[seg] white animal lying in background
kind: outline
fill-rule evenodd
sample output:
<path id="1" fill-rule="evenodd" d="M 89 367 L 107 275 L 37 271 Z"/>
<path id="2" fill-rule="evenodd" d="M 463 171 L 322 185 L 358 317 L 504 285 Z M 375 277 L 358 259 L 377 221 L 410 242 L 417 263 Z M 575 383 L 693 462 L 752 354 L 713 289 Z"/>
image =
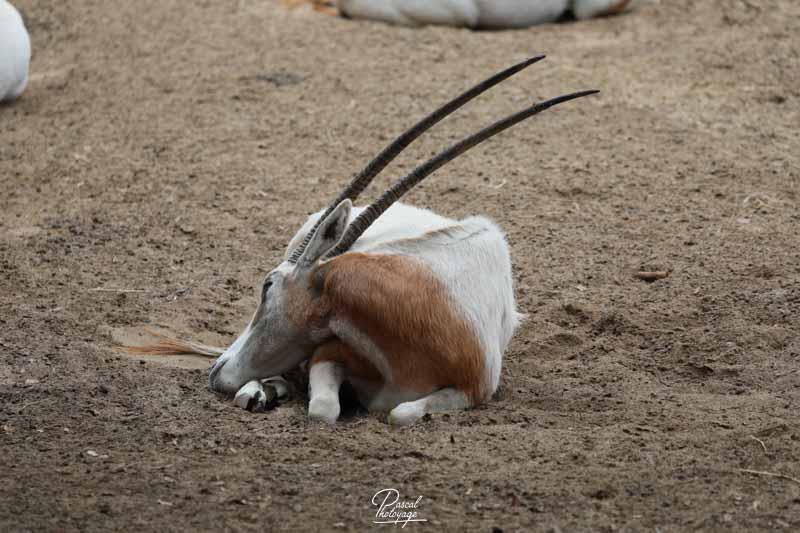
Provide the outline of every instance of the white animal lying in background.
<path id="1" fill-rule="evenodd" d="M 29 36 L 19 12 L 9 3 L 5 0 L 0 0 L 0 102 L 13 100 L 19 96 L 27 85 L 30 57 L 31 53 Z"/>
<path id="2" fill-rule="evenodd" d="M 351 208 L 351 204 L 381 170 L 422 133 L 486 90 L 544 57 L 539 55 L 496 74 L 433 112 L 389 145 L 353 179 L 349 186 L 323 211 L 311 216 L 290 242 L 283 262 L 268 274 L 262 288 L 259 306 L 245 331 L 224 351 L 174 340 L 134 350 L 140 353 L 195 353 L 219 356 L 208 379 L 212 390 L 233 395 L 238 406 L 261 411 L 275 395 L 275 389 L 263 380 L 286 372 L 309 360 L 309 417 L 333 423 L 340 415 L 339 388 L 345 380 L 352 385 L 362 404 L 371 410 L 388 411 L 390 424 L 410 424 L 429 412 L 468 408 L 489 400 L 498 387 L 503 354 L 519 321 L 513 292 L 510 255 L 503 232 L 486 217 L 469 217 L 458 222 L 396 201 L 405 193 L 444 164 L 492 136 L 559 103 L 597 92 L 584 90 L 535 104 L 490 126 L 439 153 L 397 182 L 367 208 Z"/>
<path id="3" fill-rule="evenodd" d="M 615 14 L 631 9 L 638 0 L 284 0 L 284 5 L 295 6 L 310 2 L 317 10 L 332 14 L 337 13 L 349 18 L 366 19 L 407 26 L 444 25 L 477 29 L 501 29 L 522 28 L 534 25 L 555 22 L 569 12 L 579 19 Z"/>

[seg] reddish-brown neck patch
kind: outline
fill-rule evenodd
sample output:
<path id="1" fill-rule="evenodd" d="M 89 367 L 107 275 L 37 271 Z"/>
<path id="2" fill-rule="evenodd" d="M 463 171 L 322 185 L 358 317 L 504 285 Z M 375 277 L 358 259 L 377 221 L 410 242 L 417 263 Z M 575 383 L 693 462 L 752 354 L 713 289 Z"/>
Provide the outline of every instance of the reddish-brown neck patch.
<path id="1" fill-rule="evenodd" d="M 329 303 L 332 315 L 349 322 L 373 341 L 386 358 L 392 373 L 392 380 L 395 385 L 426 394 L 445 387 L 453 387 L 462 391 L 476 404 L 485 399 L 484 379 L 485 375 L 484 354 L 475 332 L 455 308 L 446 288 L 427 267 L 417 260 L 406 256 L 378 255 L 350 252 L 323 265 L 319 272 L 322 294 Z"/>
<path id="2" fill-rule="evenodd" d="M 330 304 L 324 294 L 316 294 L 307 286 L 307 282 L 291 278 L 284 280 L 286 300 L 286 316 L 290 323 L 298 329 L 323 328 L 330 314 Z"/>

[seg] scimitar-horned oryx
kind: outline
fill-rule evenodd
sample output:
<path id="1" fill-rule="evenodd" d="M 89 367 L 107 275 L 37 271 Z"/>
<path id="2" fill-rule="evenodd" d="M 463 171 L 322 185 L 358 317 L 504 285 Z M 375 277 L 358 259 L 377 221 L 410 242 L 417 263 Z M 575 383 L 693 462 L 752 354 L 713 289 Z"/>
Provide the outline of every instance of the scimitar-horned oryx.
<path id="1" fill-rule="evenodd" d="M 311 215 L 289 244 L 283 261 L 265 277 L 255 314 L 239 337 L 225 350 L 170 339 L 137 351 L 147 353 L 198 353 L 218 357 L 210 372 L 209 385 L 213 391 L 234 395 L 236 404 L 252 410 L 267 409 L 285 385 L 276 377 L 308 360 L 310 418 L 334 423 L 340 414 L 339 390 L 344 381 L 351 384 L 362 404 L 371 410 L 388 411 L 390 424 L 410 424 L 430 412 L 470 408 L 488 400 L 498 388 L 503 354 L 519 321 L 513 290 L 509 248 L 502 230 L 493 222 L 479 215 L 456 221 L 397 201 L 409 190 L 445 164 L 480 143 L 526 119 L 563 102 L 598 92 L 591 90 L 568 94 L 535 104 L 485 128 L 442 151 L 395 183 L 367 207 L 352 207 L 352 203 L 380 171 L 420 135 L 473 98 L 544 57 L 539 56 L 524 61 L 490 77 L 428 115 L 385 148 L 352 181 L 325 210 Z"/>

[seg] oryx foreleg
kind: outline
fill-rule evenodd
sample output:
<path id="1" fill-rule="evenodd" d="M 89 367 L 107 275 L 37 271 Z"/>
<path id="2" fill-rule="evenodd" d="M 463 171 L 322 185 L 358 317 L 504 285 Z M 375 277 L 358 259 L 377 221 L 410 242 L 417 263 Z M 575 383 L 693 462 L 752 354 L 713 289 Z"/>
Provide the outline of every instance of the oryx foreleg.
<path id="1" fill-rule="evenodd" d="M 270 410 L 276 406 L 279 400 L 286 398 L 288 395 L 288 384 L 283 378 L 278 376 L 259 380 L 253 380 L 247 383 L 238 390 L 234 398 L 234 403 L 238 406 L 246 410 L 258 412 Z"/>
<path id="2" fill-rule="evenodd" d="M 309 366 L 309 400 L 308 415 L 310 419 L 331 423 L 335 423 L 340 413 L 339 390 L 344 380 L 345 374 L 345 367 L 338 362 L 320 357 L 314 357 Z"/>

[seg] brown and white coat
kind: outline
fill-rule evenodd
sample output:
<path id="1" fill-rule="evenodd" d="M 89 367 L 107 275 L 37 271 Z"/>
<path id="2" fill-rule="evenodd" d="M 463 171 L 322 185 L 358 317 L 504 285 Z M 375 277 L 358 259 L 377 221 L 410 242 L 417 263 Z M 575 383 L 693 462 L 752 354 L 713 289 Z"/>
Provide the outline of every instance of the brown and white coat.
<path id="1" fill-rule="evenodd" d="M 366 408 L 388 411 L 390 423 L 408 425 L 429 412 L 472 407 L 489 399 L 498 387 L 503 354 L 520 319 L 514 300 L 509 251 L 504 234 L 491 220 L 477 216 L 457 221 L 398 202 L 404 193 L 449 161 L 473 147 L 524 120 L 561 103 L 598 92 L 580 91 L 534 104 L 475 133 L 426 161 L 386 190 L 375 202 L 362 209 L 351 205 L 372 179 L 417 137 L 469 101 L 509 77 L 544 58 L 537 56 L 523 61 L 488 78 L 431 113 L 392 142 L 367 165 L 326 209 L 310 217 L 290 242 L 283 261 L 265 278 L 259 305 L 247 327 L 230 347 L 223 351 L 188 343 L 166 342 L 151 349 L 220 355 L 209 374 L 210 389 L 233 396 L 238 405 L 255 411 L 267 407 L 268 392 L 281 388 L 280 375 L 309 360 L 310 418 L 333 422 L 340 416 L 339 387 L 348 380 Z"/>
<path id="2" fill-rule="evenodd" d="M 259 389 L 258 379 L 285 372 L 311 355 L 309 366 L 309 417 L 334 422 L 339 415 L 338 387 L 347 379 L 355 389 L 362 404 L 373 410 L 390 411 L 390 423 L 410 423 L 430 411 L 465 408 L 479 404 L 491 397 L 498 385 L 503 354 L 519 319 L 514 300 L 510 257 L 504 235 L 493 222 L 478 216 L 456 221 L 407 205 L 395 202 L 363 235 L 348 252 L 330 260 L 317 262 L 342 236 L 336 229 L 345 227 L 363 210 L 343 203 L 316 232 L 331 237 L 314 239 L 306 250 L 311 262 L 289 263 L 292 251 L 299 245 L 322 213 L 313 214 L 289 244 L 285 261 L 269 275 L 271 285 L 252 321 L 240 338 L 220 358 L 212 375 L 211 388 L 230 393 L 244 384 L 238 400 L 245 406 Z M 280 313 L 283 320 L 273 321 L 269 330 L 274 338 L 276 330 L 313 332 L 304 339 L 296 339 L 291 345 L 308 343 L 311 353 L 290 349 L 272 354 L 260 365 L 258 350 L 246 350 L 247 345 L 263 346 L 264 342 L 247 342 L 270 311 Z M 270 306 L 270 297 L 280 300 Z"/>

